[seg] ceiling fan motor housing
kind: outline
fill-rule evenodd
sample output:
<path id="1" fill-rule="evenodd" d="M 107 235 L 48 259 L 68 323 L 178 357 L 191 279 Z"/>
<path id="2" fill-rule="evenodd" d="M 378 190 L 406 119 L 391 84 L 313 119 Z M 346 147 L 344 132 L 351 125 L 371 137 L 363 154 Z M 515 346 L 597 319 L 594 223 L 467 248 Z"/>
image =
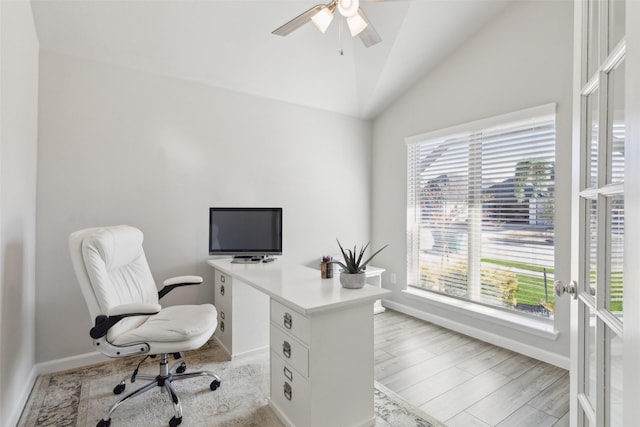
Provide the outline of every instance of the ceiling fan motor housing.
<path id="1" fill-rule="evenodd" d="M 339 11 L 341 15 L 345 17 L 349 17 L 353 16 L 358 13 L 359 5 L 359 0 L 338 0 L 337 6 Z"/>

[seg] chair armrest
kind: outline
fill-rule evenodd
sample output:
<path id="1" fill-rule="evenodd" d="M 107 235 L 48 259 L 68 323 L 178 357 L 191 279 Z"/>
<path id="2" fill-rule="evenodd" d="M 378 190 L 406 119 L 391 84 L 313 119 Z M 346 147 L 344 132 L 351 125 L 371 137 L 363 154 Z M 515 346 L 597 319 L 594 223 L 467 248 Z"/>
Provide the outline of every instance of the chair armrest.
<path id="1" fill-rule="evenodd" d="M 193 284 L 199 284 L 203 282 L 203 278 L 199 276 L 189 275 L 187 276 L 180 276 L 168 279 L 163 282 L 163 286 L 168 286 L 178 284 L 186 285 Z"/>
<path id="2" fill-rule="evenodd" d="M 123 316 L 146 315 L 150 315 L 159 313 L 161 309 L 161 304 L 124 304 L 111 308 L 107 313 L 107 317 L 118 316 Z"/>
<path id="3" fill-rule="evenodd" d="M 156 314 L 160 312 L 161 308 L 160 304 L 125 304 L 113 308 L 109 310 L 108 315 L 100 315 L 96 317 L 95 326 L 90 331 L 90 335 L 94 340 L 105 336 L 110 328 L 124 318 L 135 316 L 146 316 Z"/>
<path id="4" fill-rule="evenodd" d="M 159 299 L 177 287 L 183 286 L 200 284 L 203 282 L 203 278 L 199 276 L 192 276 L 180 276 L 168 279 L 163 282 L 163 287 L 158 293 L 158 297 Z"/>

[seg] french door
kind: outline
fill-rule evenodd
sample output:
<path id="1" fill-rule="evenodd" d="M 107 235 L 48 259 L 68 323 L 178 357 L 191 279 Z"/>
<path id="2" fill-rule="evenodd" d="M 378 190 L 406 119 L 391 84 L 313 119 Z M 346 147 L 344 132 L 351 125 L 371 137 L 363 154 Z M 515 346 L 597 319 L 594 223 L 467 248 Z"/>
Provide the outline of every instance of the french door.
<path id="1" fill-rule="evenodd" d="M 627 49 L 626 44 L 626 26 L 627 2 L 623 0 L 579 0 L 575 2 L 576 56 L 574 79 L 573 201 L 572 208 L 572 276 L 576 281 L 558 287 L 558 291 L 568 290 L 576 301 L 571 304 L 572 315 L 571 384 L 571 425 L 579 427 L 588 426 L 624 426 L 625 412 L 624 397 L 625 311 L 638 309 L 625 305 L 628 279 L 624 268 L 631 260 L 626 257 L 625 248 L 630 235 L 626 233 L 626 206 L 631 202 L 627 199 L 625 165 L 629 164 L 627 145 L 627 115 L 625 110 Z"/>

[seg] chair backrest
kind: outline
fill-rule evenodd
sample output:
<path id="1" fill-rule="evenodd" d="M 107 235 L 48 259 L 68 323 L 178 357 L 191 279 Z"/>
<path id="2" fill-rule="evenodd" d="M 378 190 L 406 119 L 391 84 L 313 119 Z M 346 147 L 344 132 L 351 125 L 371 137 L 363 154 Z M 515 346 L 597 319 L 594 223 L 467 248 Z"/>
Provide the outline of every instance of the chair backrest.
<path id="1" fill-rule="evenodd" d="M 143 250 L 143 233 L 135 227 L 123 225 L 111 227 L 93 228 L 76 231 L 69 236 L 70 253 L 74 270 L 93 322 L 98 315 L 105 314 L 112 308 L 123 304 L 158 303 L 158 291 Z M 118 334 L 136 327 L 146 320 L 146 316 L 137 316 L 120 321 L 111 331 L 109 335 Z"/>

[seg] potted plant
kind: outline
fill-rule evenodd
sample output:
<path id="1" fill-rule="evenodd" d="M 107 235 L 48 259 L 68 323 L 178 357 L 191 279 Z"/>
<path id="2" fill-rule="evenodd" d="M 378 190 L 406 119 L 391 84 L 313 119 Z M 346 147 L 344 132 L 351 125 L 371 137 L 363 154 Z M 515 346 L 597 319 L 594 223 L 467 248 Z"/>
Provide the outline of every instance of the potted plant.
<path id="1" fill-rule="evenodd" d="M 366 276 L 365 269 L 368 263 L 379 253 L 389 245 L 385 245 L 374 253 L 370 257 L 363 261 L 364 254 L 370 243 L 368 243 L 358 251 L 355 244 L 353 250 L 349 249 L 345 250 L 336 238 L 344 259 L 344 263 L 339 261 L 333 261 L 331 262 L 341 266 L 343 270 L 340 276 L 340 282 L 344 288 L 357 289 L 363 287 L 366 281 Z"/>

